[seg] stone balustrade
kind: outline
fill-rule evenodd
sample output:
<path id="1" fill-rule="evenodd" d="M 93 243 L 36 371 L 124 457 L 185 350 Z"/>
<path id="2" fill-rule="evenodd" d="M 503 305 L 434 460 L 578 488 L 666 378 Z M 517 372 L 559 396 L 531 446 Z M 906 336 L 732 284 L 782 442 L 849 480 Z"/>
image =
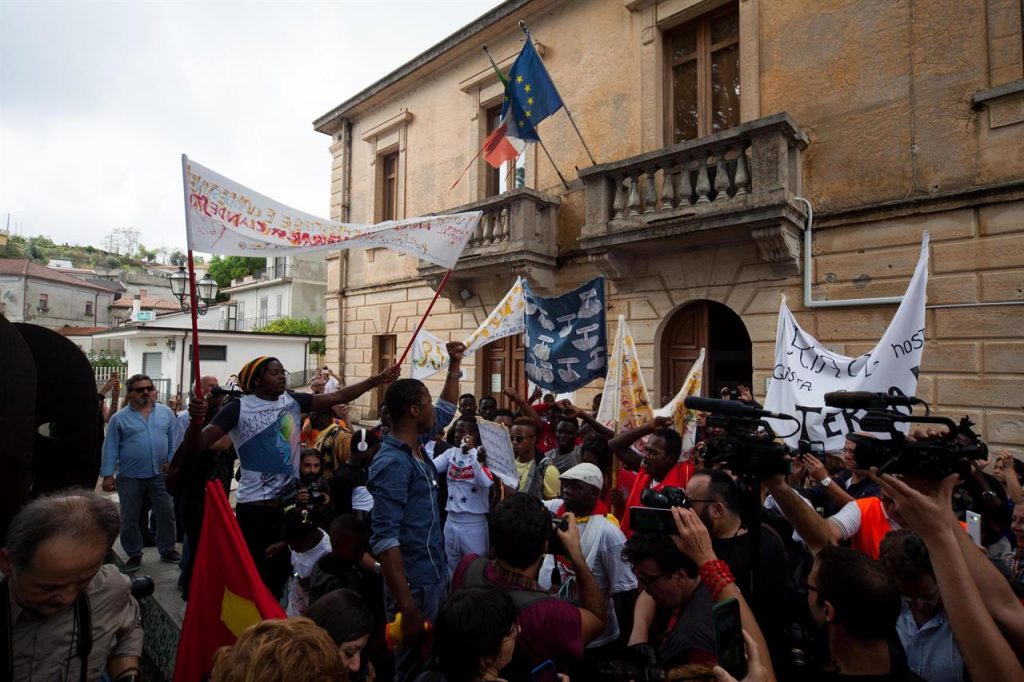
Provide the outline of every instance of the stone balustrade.
<path id="1" fill-rule="evenodd" d="M 792 243 L 802 212 L 791 197 L 800 195 L 801 154 L 808 144 L 807 137 L 784 112 L 694 140 L 683 142 L 652 152 L 580 170 L 579 175 L 586 187 L 586 222 L 581 231 L 580 245 L 586 250 L 606 252 L 624 245 L 637 254 L 648 248 L 663 248 L 665 238 L 745 224 L 756 241 L 763 235 L 767 242 L 758 246 L 766 260 L 793 261 L 794 255 L 788 247 L 779 252 L 780 232 L 786 232 L 783 242 Z M 783 226 L 771 225 L 778 220 L 795 224 Z M 764 234 L 755 231 L 768 227 Z"/>
<path id="2" fill-rule="evenodd" d="M 444 210 L 439 213 L 454 213 L 480 210 L 483 215 L 460 260 L 455 275 L 457 279 L 464 280 L 479 276 L 528 274 L 542 282 L 550 279 L 554 271 L 557 253 L 556 234 L 557 211 L 560 203 L 559 199 L 530 188 L 520 188 L 472 203 Z M 420 261 L 419 274 L 435 285 L 444 273 L 443 268 Z"/>

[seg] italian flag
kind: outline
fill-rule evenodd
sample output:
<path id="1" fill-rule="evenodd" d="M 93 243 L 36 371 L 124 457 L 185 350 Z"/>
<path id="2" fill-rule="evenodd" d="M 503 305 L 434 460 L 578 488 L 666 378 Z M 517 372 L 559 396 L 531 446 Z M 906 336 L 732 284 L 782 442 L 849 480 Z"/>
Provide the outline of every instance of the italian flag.
<path id="1" fill-rule="evenodd" d="M 498 127 L 486 138 L 483 148 L 483 157 L 486 162 L 496 169 L 500 169 L 503 163 L 513 161 L 522 153 L 526 146 L 526 142 L 519 136 L 519 127 L 515 114 L 515 109 L 507 93 L 509 85 L 508 80 L 488 54 L 491 64 L 494 69 L 506 92 L 503 108 L 502 118 Z"/>

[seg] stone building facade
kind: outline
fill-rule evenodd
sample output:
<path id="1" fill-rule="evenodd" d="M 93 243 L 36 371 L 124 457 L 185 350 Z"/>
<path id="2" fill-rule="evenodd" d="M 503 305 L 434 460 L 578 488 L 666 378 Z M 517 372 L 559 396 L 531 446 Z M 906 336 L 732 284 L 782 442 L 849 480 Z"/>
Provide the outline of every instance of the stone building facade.
<path id="1" fill-rule="evenodd" d="M 1017 0 L 797 0 L 780 4 L 757 0 L 510 0 L 314 121 L 315 129 L 331 137 L 332 218 L 360 222 L 477 208 L 485 217 L 426 325 L 441 338 L 462 339 L 471 333 L 520 274 L 544 292 L 564 291 L 600 273 L 606 276 L 611 337 L 618 313 L 625 315 L 637 343 L 651 398 L 659 403 L 672 395 L 701 346 L 707 346 L 706 393 L 715 395 L 719 386 L 749 382 L 761 397 L 771 376 L 780 294 L 785 294 L 801 325 L 834 350 L 856 356 L 877 343 L 896 308 L 893 301 L 864 306 L 843 300 L 901 296 L 915 264 L 923 231 L 931 233 L 926 346 L 918 393 L 941 414 L 970 414 L 992 445 L 1024 451 L 1024 160 L 1024 88 L 1021 5 Z M 400 355 L 443 272 L 403 255 L 378 250 L 342 252 L 329 257 L 327 302 L 328 361 L 342 367 L 346 379 L 364 377 Z M 493 125 L 503 91 L 479 46 L 485 43 L 502 68 L 509 68 L 521 46 L 520 19 L 526 22 L 550 72 L 598 164 L 593 164 L 563 111 L 537 127 L 565 182 L 536 144 L 525 153 L 525 172 L 493 171 L 475 156 Z M 524 382 L 520 338 L 490 346 L 466 364 L 465 388 L 481 395 Z M 813 206 L 810 268 L 802 244 Z M 374 395 L 357 404 L 362 417 L 372 417 Z M 596 384 L 578 393 L 580 405 L 601 388 Z"/>

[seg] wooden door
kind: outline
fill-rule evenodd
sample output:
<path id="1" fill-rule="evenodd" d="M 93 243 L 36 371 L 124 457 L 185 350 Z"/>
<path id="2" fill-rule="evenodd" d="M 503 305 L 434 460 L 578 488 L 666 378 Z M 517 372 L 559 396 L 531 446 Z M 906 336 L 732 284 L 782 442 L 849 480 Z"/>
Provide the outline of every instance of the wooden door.
<path id="1" fill-rule="evenodd" d="M 374 374 L 378 374 L 395 365 L 397 361 L 397 335 L 381 335 L 375 337 L 376 343 L 375 355 L 377 360 Z M 386 386 L 381 386 L 374 389 L 371 408 L 373 409 L 372 417 L 376 417 L 378 406 L 382 403 Z"/>
<path id="2" fill-rule="evenodd" d="M 698 301 L 686 306 L 675 313 L 665 329 L 662 337 L 660 386 L 661 390 L 660 405 L 666 405 L 682 387 L 693 362 L 698 358 L 702 347 L 707 348 L 709 354 L 709 307 L 707 301 Z M 705 360 L 705 376 L 707 372 L 707 354 Z"/>
<path id="3" fill-rule="evenodd" d="M 514 387 L 520 395 L 526 398 L 527 384 L 525 372 L 525 333 L 493 341 L 481 349 L 482 357 L 480 365 L 482 369 L 477 388 L 477 398 L 488 395 L 496 397 L 499 407 L 514 409 L 514 405 L 501 393 L 502 389 L 509 386 Z"/>

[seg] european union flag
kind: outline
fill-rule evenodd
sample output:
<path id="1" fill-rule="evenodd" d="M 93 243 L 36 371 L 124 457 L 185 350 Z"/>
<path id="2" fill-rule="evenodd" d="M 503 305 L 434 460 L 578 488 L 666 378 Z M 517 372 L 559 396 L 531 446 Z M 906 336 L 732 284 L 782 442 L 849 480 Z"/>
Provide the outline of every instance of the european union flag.
<path id="1" fill-rule="evenodd" d="M 534 129 L 536 125 L 562 107 L 563 103 L 557 90 L 546 70 L 530 39 L 528 37 L 520 54 L 509 72 L 505 100 L 502 111 L 503 118 L 511 107 L 519 138 L 528 141 L 538 141 L 539 137 Z"/>

